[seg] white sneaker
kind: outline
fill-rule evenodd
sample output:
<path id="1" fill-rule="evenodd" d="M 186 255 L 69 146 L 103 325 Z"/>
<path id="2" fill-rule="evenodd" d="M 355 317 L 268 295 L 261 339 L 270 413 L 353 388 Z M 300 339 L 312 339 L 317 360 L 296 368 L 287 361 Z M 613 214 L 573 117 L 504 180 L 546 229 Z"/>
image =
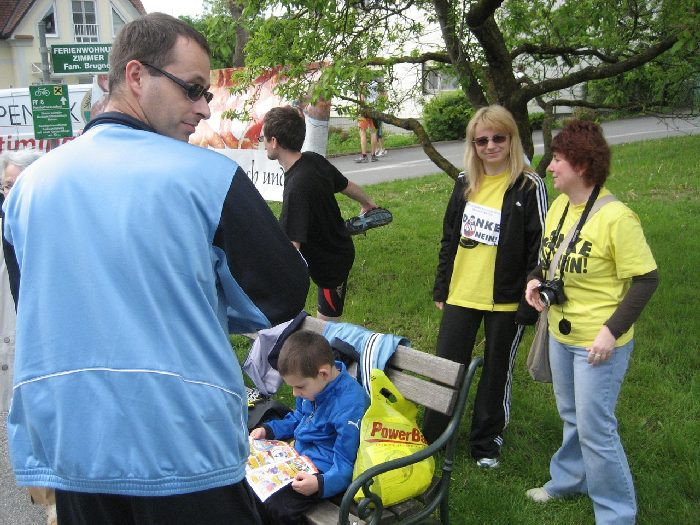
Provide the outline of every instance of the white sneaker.
<path id="1" fill-rule="evenodd" d="M 481 468 L 490 469 L 497 468 L 500 464 L 498 458 L 481 458 L 476 461 L 477 466 Z"/>
<path id="2" fill-rule="evenodd" d="M 544 503 L 554 499 L 545 489 L 541 487 L 536 487 L 538 488 L 533 488 L 526 491 L 526 496 L 535 502 L 540 503 Z"/>
<path id="3" fill-rule="evenodd" d="M 385 156 L 387 153 L 388 152 L 384 149 L 380 149 L 382 150 L 377 151 L 376 156 L 379 157 Z"/>

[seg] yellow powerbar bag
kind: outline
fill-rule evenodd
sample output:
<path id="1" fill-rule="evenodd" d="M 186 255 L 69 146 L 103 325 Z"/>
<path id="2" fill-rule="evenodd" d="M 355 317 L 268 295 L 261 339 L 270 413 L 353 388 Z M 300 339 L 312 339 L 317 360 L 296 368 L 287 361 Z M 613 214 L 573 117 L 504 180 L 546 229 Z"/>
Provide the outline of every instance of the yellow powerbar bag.
<path id="1" fill-rule="evenodd" d="M 353 480 L 370 467 L 395 459 L 410 455 L 426 447 L 427 443 L 416 422 L 417 408 L 415 404 L 403 397 L 382 370 L 374 369 L 371 372 L 371 396 L 370 405 L 361 422 L 359 450 L 353 473 Z M 422 494 L 430 485 L 435 469 L 434 457 L 430 457 L 417 463 L 379 475 L 369 489 L 381 498 L 383 505 L 389 506 Z M 360 501 L 364 495 L 361 489 L 355 496 L 355 501 Z"/>

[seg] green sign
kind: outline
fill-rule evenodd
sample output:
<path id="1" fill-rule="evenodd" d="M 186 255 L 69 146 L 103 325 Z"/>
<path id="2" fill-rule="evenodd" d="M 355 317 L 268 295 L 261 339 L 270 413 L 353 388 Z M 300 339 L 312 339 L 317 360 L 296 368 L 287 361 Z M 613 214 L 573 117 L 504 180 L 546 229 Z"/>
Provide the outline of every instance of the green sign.
<path id="1" fill-rule="evenodd" d="M 29 88 L 34 128 L 34 135 L 36 139 L 52 139 L 73 136 L 72 125 L 67 85 L 49 85 L 30 86 Z"/>
<path id="2" fill-rule="evenodd" d="M 108 57 L 112 47 L 112 43 L 93 43 L 89 44 L 77 44 L 55 45 L 51 45 L 51 58 L 53 74 L 62 74 L 107 73 L 109 68 L 108 63 Z"/>

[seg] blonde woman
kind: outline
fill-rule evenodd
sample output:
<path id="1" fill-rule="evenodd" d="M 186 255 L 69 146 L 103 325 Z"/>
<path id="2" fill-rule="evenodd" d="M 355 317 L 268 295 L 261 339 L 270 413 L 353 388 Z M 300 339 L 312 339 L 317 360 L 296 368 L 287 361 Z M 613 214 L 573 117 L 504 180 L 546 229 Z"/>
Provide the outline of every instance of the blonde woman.
<path id="1" fill-rule="evenodd" d="M 546 191 L 542 180 L 525 162 L 517 125 L 509 111 L 497 104 L 478 110 L 467 126 L 465 161 L 466 175 L 462 174 L 456 182 L 443 220 L 443 234 L 433 294 L 434 303 L 443 313 L 437 344 L 437 355 L 463 363 L 470 361 L 478 329 L 483 321 L 485 336 L 484 365 L 476 396 L 470 436 L 471 454 L 480 468 L 494 468 L 498 466 L 504 430 L 509 420 L 513 364 L 525 325 L 536 323 L 537 313 L 525 300 L 523 291 L 528 273 L 536 267 L 547 205 Z M 424 434 L 429 441 L 435 441 L 447 426 L 447 417 L 427 410 L 424 422 Z"/>

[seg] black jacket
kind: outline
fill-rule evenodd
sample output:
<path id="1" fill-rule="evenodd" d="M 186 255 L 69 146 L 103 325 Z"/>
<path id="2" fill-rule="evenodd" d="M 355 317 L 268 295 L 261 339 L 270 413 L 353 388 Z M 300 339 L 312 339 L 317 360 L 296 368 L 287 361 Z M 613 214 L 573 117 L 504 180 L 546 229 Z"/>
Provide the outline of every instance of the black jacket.
<path id="1" fill-rule="evenodd" d="M 504 196 L 501 212 L 500 234 L 495 263 L 493 296 L 495 304 L 519 302 L 516 317 L 516 322 L 527 325 L 536 323 L 538 313 L 528 305 L 524 296 L 527 274 L 537 266 L 542 233 L 548 204 L 546 190 L 543 180 L 537 174 L 523 173 L 511 188 L 507 189 Z M 454 186 L 443 221 L 443 234 L 432 298 L 436 301 L 446 301 L 460 237 L 462 215 L 466 202 L 464 195 L 466 177 L 462 173 Z"/>

